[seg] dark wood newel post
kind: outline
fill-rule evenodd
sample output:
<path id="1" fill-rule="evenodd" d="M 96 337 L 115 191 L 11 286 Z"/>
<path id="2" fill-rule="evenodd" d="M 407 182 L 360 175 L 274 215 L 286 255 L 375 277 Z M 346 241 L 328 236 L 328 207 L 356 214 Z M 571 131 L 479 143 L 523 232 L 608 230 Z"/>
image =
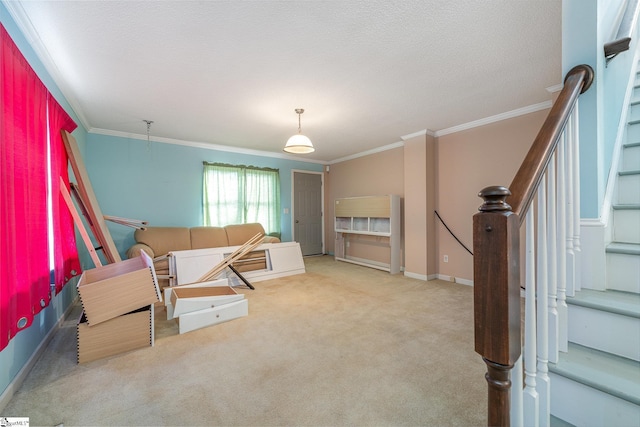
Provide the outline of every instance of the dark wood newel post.
<path id="1" fill-rule="evenodd" d="M 486 379 L 488 384 L 488 426 L 510 426 L 510 371 L 521 352 L 520 309 L 519 246 L 519 219 L 505 200 L 512 193 L 505 187 L 495 186 L 483 189 L 478 195 L 485 200 L 473 218 L 475 351 L 481 355 L 487 365 Z"/>
<path id="2" fill-rule="evenodd" d="M 521 355 L 520 272 L 519 241 L 521 223 L 533 202 L 537 189 L 557 147 L 579 96 L 588 89 L 594 79 L 593 69 L 585 63 L 572 68 L 565 78 L 564 86 L 509 187 L 493 186 L 484 189 L 478 194 L 484 201 L 473 218 L 474 274 L 474 307 L 475 351 L 481 355 L 487 366 L 486 378 L 488 385 L 488 424 L 492 426 L 509 426 L 510 420 L 511 369 Z"/>

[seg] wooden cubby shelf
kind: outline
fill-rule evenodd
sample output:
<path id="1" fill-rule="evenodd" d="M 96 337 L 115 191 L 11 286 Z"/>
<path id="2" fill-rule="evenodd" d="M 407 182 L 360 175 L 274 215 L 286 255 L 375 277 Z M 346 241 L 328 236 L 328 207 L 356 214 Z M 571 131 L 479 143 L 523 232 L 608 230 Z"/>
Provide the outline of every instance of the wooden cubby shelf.
<path id="1" fill-rule="evenodd" d="M 388 271 L 392 274 L 400 273 L 400 197 L 396 195 L 387 195 L 385 196 L 373 196 L 342 198 L 336 199 L 334 212 L 335 216 L 334 229 L 336 233 L 335 252 L 335 259 Z M 348 254 L 349 240 L 349 235 L 361 235 L 376 236 L 384 239 L 388 244 L 390 251 L 388 264 L 375 261 L 352 257 Z"/>

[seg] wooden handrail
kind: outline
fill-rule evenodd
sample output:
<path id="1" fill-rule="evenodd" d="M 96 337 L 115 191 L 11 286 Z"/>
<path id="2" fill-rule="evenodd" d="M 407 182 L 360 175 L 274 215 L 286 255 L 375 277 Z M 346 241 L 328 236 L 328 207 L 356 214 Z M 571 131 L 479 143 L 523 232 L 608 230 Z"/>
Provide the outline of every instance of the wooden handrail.
<path id="1" fill-rule="evenodd" d="M 509 187 L 511 193 L 506 202 L 512 206 L 512 211 L 519 216 L 522 223 L 551 157 L 556 148 L 568 120 L 572 112 L 579 95 L 587 90 L 593 81 L 594 73 L 592 68 L 587 65 L 578 65 L 570 70 L 565 79 L 564 86 L 520 167 Z"/>
<path id="2" fill-rule="evenodd" d="M 631 40 L 632 32 L 635 27 L 634 23 L 637 18 L 640 4 L 638 0 L 628 0 L 625 11 L 621 21 L 616 35 L 616 39 L 608 43 L 604 44 L 604 55 L 607 62 L 608 62 L 620 53 L 629 50 Z"/>
<path id="3" fill-rule="evenodd" d="M 564 86 L 511 184 L 510 188 L 499 186 L 488 187 L 480 191 L 479 195 L 484 201 L 473 218 L 475 351 L 481 355 L 487 366 L 486 378 L 488 385 L 488 426 L 508 426 L 510 422 L 510 372 L 521 353 L 520 270 L 520 228 L 543 176 L 555 151 L 580 94 L 589 89 L 594 77 L 593 70 L 587 65 L 579 65 L 570 70 L 565 79 Z"/>

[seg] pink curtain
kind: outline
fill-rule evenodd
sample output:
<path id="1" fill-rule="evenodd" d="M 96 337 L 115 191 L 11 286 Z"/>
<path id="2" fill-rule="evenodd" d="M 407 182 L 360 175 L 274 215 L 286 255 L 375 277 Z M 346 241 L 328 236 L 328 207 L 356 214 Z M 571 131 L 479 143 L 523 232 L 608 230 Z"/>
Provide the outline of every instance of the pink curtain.
<path id="1" fill-rule="evenodd" d="M 10 339 L 20 331 L 31 325 L 34 315 L 40 312 L 50 302 L 47 226 L 47 143 L 46 110 L 47 90 L 13 42 L 4 27 L 0 25 L 0 256 L 0 350 L 6 347 Z"/>
<path id="2" fill-rule="evenodd" d="M 68 158 L 61 134 L 62 129 L 71 132 L 78 126 L 76 124 L 50 93 L 48 99 L 48 111 L 51 158 L 52 202 L 54 241 L 54 258 L 55 262 L 54 279 L 56 294 L 60 292 L 65 284 L 73 277 L 80 274 L 81 268 L 75 239 L 73 219 L 60 193 L 60 176 L 69 190 Z"/>

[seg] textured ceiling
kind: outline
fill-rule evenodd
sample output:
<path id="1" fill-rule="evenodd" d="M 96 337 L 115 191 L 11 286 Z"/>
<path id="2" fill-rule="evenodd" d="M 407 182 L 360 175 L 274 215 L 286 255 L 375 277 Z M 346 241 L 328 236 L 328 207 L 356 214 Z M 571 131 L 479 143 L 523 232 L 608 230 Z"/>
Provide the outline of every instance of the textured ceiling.
<path id="1" fill-rule="evenodd" d="M 230 146 L 282 154 L 286 139 L 298 130 L 295 108 L 304 108 L 301 131 L 312 139 L 317 151 L 301 159 L 327 162 L 399 142 L 402 136 L 426 130 L 437 131 L 550 100 L 547 88 L 561 83 L 561 1 L 471 0 L 265 1 L 6 1 L 11 14 L 31 40 L 43 62 L 89 131 L 146 135 L 146 120 L 153 120 L 151 138 Z"/>

